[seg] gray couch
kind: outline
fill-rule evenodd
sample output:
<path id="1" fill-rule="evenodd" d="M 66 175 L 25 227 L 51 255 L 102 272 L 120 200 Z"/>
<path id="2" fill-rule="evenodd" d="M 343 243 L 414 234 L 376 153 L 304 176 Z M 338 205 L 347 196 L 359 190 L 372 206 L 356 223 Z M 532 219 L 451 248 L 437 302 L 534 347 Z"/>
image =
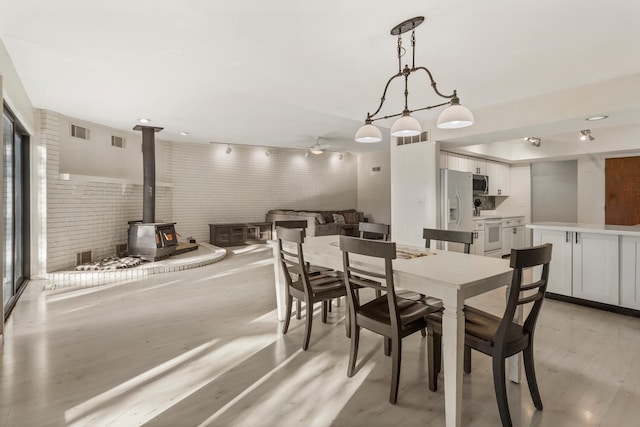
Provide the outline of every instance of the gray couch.
<path id="1" fill-rule="evenodd" d="M 307 220 L 306 236 L 310 237 L 328 235 L 337 235 L 342 234 L 356 236 L 358 235 L 358 226 L 359 222 L 364 221 L 364 214 L 353 209 L 343 210 L 317 211 L 302 211 L 283 209 L 274 209 L 267 212 L 266 217 L 267 222 L 299 220 Z M 344 223 L 336 222 L 336 220 L 340 221 L 344 217 Z"/>

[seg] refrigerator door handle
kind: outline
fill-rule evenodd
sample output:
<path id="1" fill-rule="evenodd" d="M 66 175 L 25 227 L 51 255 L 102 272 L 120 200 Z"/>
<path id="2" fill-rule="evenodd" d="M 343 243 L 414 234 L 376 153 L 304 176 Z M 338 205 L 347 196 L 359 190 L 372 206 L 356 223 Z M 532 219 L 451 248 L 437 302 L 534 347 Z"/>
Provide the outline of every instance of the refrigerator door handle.
<path id="1" fill-rule="evenodd" d="M 462 222 L 462 216 L 464 211 L 463 206 L 464 206 L 462 198 L 459 193 L 456 193 L 456 196 L 458 200 L 458 217 L 457 226 L 459 230 L 459 228 Z"/>

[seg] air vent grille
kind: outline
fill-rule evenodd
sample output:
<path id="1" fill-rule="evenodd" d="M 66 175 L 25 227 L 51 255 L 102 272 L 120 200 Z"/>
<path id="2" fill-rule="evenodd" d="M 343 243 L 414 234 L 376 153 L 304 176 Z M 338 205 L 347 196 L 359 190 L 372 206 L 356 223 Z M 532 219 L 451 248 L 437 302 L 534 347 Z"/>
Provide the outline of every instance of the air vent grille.
<path id="1" fill-rule="evenodd" d="M 70 131 L 71 136 L 80 139 L 89 140 L 90 138 L 90 129 L 73 124 L 71 124 Z"/>
<path id="2" fill-rule="evenodd" d="M 399 146 L 429 141 L 429 131 L 425 131 L 420 134 L 415 136 L 405 137 L 397 137 L 396 142 L 397 146 Z"/>
<path id="3" fill-rule="evenodd" d="M 112 135 L 111 138 L 111 145 L 114 147 L 121 148 L 125 148 L 125 144 L 126 142 L 125 138 L 124 138 L 117 136 Z"/>
<path id="4" fill-rule="evenodd" d="M 372 167 L 372 172 L 379 172 L 381 171 L 381 167 L 379 166 L 375 167 Z"/>
<path id="5" fill-rule="evenodd" d="M 92 252 L 90 251 L 87 251 L 83 252 L 77 253 L 77 265 L 80 265 L 85 264 L 91 262 L 92 258 Z"/>

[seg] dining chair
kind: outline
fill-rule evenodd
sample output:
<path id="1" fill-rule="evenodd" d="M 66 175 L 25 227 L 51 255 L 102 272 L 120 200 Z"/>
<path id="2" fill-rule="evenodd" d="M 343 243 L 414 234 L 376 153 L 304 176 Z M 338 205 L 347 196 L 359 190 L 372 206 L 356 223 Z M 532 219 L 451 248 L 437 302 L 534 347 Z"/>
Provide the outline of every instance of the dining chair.
<path id="1" fill-rule="evenodd" d="M 358 227 L 359 233 L 359 237 L 362 238 L 380 239 L 385 241 L 389 240 L 389 234 L 390 227 L 388 224 L 376 223 L 360 222 Z"/>
<path id="2" fill-rule="evenodd" d="M 476 308 L 469 306 L 464 306 L 465 322 L 465 355 L 464 369 L 468 374 L 471 369 L 471 348 L 492 357 L 494 386 L 500 416 L 503 426 L 512 426 L 507 397 L 505 381 L 505 359 L 522 352 L 528 385 L 535 407 L 541 411 L 543 407 L 535 375 L 533 347 L 535 328 L 546 290 L 552 250 L 551 243 L 524 249 L 511 249 L 510 265 L 513 269 L 512 281 L 510 285 L 506 308 L 502 317 L 498 317 Z M 442 312 L 427 313 L 429 382 L 431 391 L 437 391 L 437 376 L 441 368 L 441 360 Z M 531 304 L 531 309 L 522 325 L 513 321 L 517 306 Z M 523 284 L 523 269 L 542 266 L 538 269 L 532 269 L 535 275 L 538 271 L 540 276 L 538 280 Z"/>
<path id="3" fill-rule="evenodd" d="M 469 231 L 448 230 L 424 228 L 423 231 L 423 237 L 425 240 L 425 247 L 430 249 L 430 242 L 433 240 L 464 244 L 464 253 L 470 254 L 470 247 L 473 243 L 473 232 Z"/>
<path id="4" fill-rule="evenodd" d="M 317 302 L 322 302 L 322 322 L 327 323 L 330 299 L 337 298 L 347 295 L 341 273 L 331 271 L 314 275 L 309 275 L 307 262 L 305 263 L 302 246 L 305 236 L 304 229 L 278 227 L 278 240 L 279 258 L 286 283 L 286 315 L 282 330 L 283 334 L 287 333 L 289 327 L 293 302 L 293 298 L 305 302 L 305 330 L 302 345 L 302 349 L 306 351 L 309 345 L 313 318 L 313 305 Z M 287 242 L 294 247 L 293 251 L 285 248 L 282 242 Z M 300 311 L 300 304 L 297 309 Z"/>
<path id="5" fill-rule="evenodd" d="M 397 400 L 401 362 L 402 338 L 425 328 L 425 315 L 440 308 L 434 308 L 420 301 L 413 301 L 396 297 L 393 274 L 392 260 L 396 258 L 396 243 L 345 236 L 340 236 L 340 247 L 343 254 L 344 278 L 347 294 L 351 344 L 347 376 L 352 377 L 355 372 L 361 327 L 383 336 L 389 344 L 392 361 L 392 375 L 389 401 L 394 405 Z M 351 264 L 351 254 L 357 254 L 376 259 L 384 259 L 384 271 Z M 362 288 L 372 288 L 386 293 L 365 303 L 361 302 L 358 292 Z M 389 355 L 385 349 L 385 355 Z"/>

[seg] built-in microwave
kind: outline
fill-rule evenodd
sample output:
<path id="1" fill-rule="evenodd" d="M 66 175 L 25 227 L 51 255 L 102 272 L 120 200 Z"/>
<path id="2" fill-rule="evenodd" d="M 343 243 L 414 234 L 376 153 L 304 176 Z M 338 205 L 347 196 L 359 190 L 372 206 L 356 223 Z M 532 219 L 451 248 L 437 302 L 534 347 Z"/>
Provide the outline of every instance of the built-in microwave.
<path id="1" fill-rule="evenodd" d="M 484 175 L 474 175 L 472 180 L 473 184 L 473 195 L 488 195 L 489 191 L 488 176 Z"/>

